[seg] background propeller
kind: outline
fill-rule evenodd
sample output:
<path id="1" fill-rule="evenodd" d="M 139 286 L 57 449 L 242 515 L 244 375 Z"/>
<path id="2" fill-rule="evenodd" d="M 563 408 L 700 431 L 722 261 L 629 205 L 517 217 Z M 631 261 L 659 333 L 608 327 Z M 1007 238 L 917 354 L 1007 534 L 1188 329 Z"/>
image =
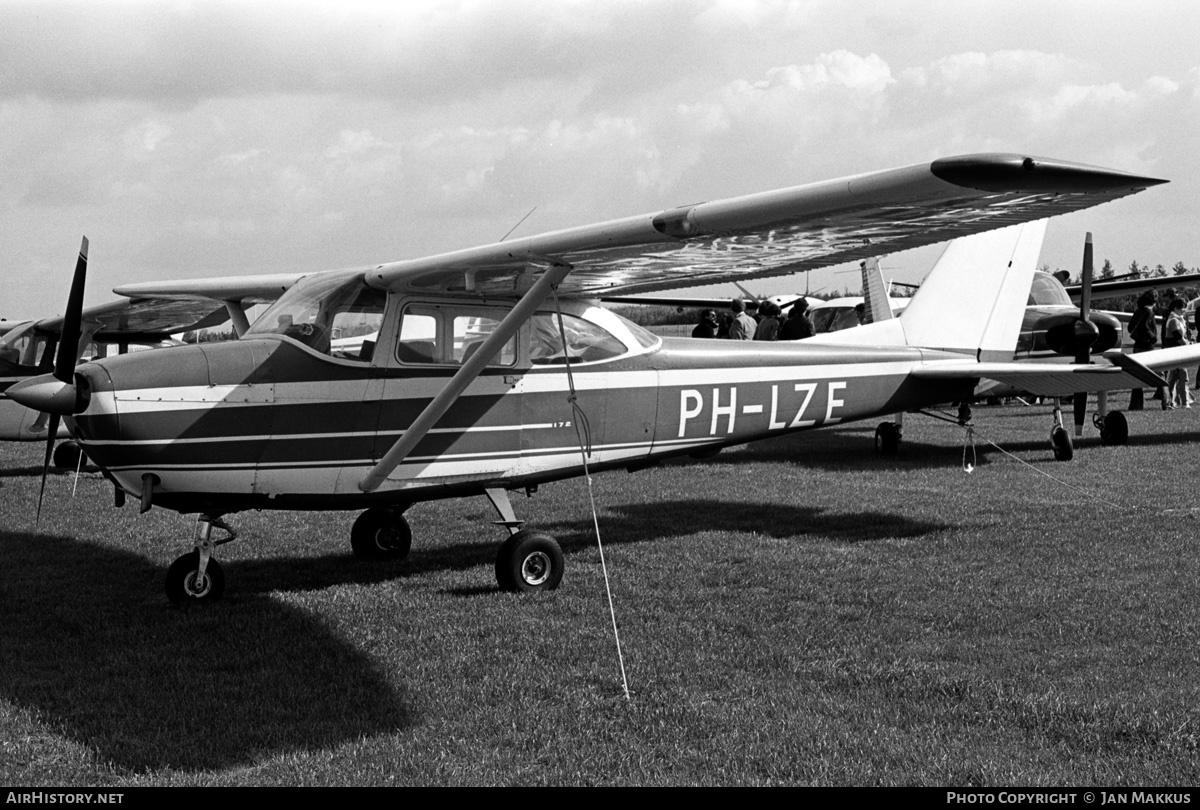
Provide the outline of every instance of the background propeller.
<path id="1" fill-rule="evenodd" d="M 72 281 L 55 360 L 53 378 L 63 384 L 54 398 L 61 401 L 69 397 L 73 404 L 75 397 L 74 372 L 79 353 L 79 344 L 82 332 L 82 313 L 87 264 L 88 240 L 84 235 Z M 49 411 L 47 441 L 35 525 L 39 525 L 46 481 L 61 417 L 59 409 Z"/>
<path id="2" fill-rule="evenodd" d="M 1093 248 L 1092 233 L 1088 232 L 1085 238 L 1081 283 L 1080 313 L 1074 324 L 1076 354 L 1075 363 L 1085 365 L 1091 363 L 1091 350 L 1099 338 L 1101 329 L 1090 319 L 1091 300 L 1093 276 Z M 1087 406 L 1087 393 L 1079 392 L 1073 396 L 1075 433 L 1077 437 L 1082 435 Z"/>

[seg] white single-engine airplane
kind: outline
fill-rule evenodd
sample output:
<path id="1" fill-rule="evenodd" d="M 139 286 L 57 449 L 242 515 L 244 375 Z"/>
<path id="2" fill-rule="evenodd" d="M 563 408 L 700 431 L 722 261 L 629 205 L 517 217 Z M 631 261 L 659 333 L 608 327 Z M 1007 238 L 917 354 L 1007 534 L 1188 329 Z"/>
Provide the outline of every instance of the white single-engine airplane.
<path id="1" fill-rule="evenodd" d="M 413 260 L 313 274 L 297 281 L 238 340 L 108 358 L 16 384 L 7 394 L 28 406 L 69 417 L 75 437 L 116 486 L 119 505 L 127 492 L 150 506 L 197 514 L 196 550 L 179 558 L 167 571 L 166 592 L 173 601 L 215 599 L 224 588 L 212 528 L 228 531 L 222 516 L 246 509 L 365 510 L 354 523 L 350 544 L 361 557 L 403 557 L 412 541 L 404 510 L 424 500 L 487 494 L 511 533 L 496 556 L 496 580 L 507 590 L 552 590 L 564 574 L 563 554 L 552 536 L 519 526 L 506 492 L 605 469 L 641 467 L 666 457 L 697 453 L 795 431 L 968 398 L 981 378 L 1032 381 L 1042 388 L 1127 388 L 1161 378 L 1150 370 L 1196 362 L 1200 348 L 1167 349 L 1112 364 L 1050 365 L 1011 362 L 1031 279 L 996 249 L 968 275 L 927 282 L 901 318 L 857 329 L 856 345 L 662 340 L 594 303 L 599 297 L 793 273 L 981 232 L 1014 226 L 1123 197 L 1164 181 L 1054 160 L 987 153 L 673 209 Z M 334 349 L 333 336 L 350 332 L 376 335 L 352 352 Z M 168 282 L 119 288 L 122 293 L 171 294 L 180 286 Z M 223 281 L 200 282 L 189 292 L 220 300 Z"/>

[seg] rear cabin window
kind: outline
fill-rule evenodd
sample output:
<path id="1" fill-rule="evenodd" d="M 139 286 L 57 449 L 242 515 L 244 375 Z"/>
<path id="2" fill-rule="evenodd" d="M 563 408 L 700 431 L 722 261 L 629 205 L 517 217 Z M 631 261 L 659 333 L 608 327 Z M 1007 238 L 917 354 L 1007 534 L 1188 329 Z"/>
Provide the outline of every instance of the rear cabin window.
<path id="1" fill-rule="evenodd" d="M 460 365 L 472 356 L 495 329 L 507 312 L 484 308 L 441 305 L 414 304 L 404 308 L 396 356 L 400 362 L 410 364 Z M 508 341 L 488 366 L 514 366 L 517 358 L 515 337 Z"/>

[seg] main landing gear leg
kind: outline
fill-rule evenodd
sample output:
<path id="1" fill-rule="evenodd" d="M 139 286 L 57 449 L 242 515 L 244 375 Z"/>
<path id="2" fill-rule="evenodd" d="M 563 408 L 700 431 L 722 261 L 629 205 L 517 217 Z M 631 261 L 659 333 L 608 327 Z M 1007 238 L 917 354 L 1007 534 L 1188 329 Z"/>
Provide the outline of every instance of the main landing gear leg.
<path id="1" fill-rule="evenodd" d="M 1106 445 L 1125 445 L 1128 440 L 1128 424 L 1125 415 L 1119 411 L 1108 412 L 1107 407 L 1107 392 L 1100 391 L 1097 398 L 1097 412 L 1093 418 L 1094 425 L 1098 429 L 1102 443 Z"/>
<path id="2" fill-rule="evenodd" d="M 236 539 L 238 533 L 217 516 L 202 514 L 197 521 L 195 550 L 176 559 L 168 569 L 164 590 L 169 600 L 176 605 L 186 602 L 213 602 L 220 598 L 224 589 L 224 576 L 220 566 L 212 554 L 215 547 Z M 217 528 L 227 532 L 228 536 L 217 540 L 212 539 L 212 528 Z"/>
<path id="3" fill-rule="evenodd" d="M 495 566 L 496 579 L 501 590 L 514 592 L 548 591 L 558 587 L 565 569 L 564 555 L 557 542 L 551 535 L 522 527 L 524 522 L 516 518 L 506 490 L 501 488 L 486 489 L 486 494 L 502 519 L 495 522 L 508 529 L 510 535 L 503 543 L 496 557 Z"/>

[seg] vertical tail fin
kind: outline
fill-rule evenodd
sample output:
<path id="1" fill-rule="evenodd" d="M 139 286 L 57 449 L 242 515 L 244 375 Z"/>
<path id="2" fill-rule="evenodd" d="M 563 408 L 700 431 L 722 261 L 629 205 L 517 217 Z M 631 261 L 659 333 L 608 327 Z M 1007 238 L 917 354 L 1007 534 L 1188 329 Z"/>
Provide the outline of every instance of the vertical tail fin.
<path id="1" fill-rule="evenodd" d="M 899 319 L 908 345 L 970 353 L 982 360 L 1012 360 L 1047 225 L 1046 219 L 956 239 L 951 242 Z"/>
<path id="2" fill-rule="evenodd" d="M 879 258 L 874 257 L 862 263 L 862 287 L 864 296 L 865 314 L 864 324 L 875 323 L 892 319 L 893 315 L 887 286 L 884 280 Z"/>
<path id="3" fill-rule="evenodd" d="M 830 344 L 908 346 L 948 350 L 968 354 L 983 360 L 1009 361 L 1013 358 L 1048 220 L 1041 220 L 955 239 L 950 243 L 899 317 L 841 331 L 814 336 L 808 340 Z M 868 280 L 864 266 L 864 283 Z"/>

